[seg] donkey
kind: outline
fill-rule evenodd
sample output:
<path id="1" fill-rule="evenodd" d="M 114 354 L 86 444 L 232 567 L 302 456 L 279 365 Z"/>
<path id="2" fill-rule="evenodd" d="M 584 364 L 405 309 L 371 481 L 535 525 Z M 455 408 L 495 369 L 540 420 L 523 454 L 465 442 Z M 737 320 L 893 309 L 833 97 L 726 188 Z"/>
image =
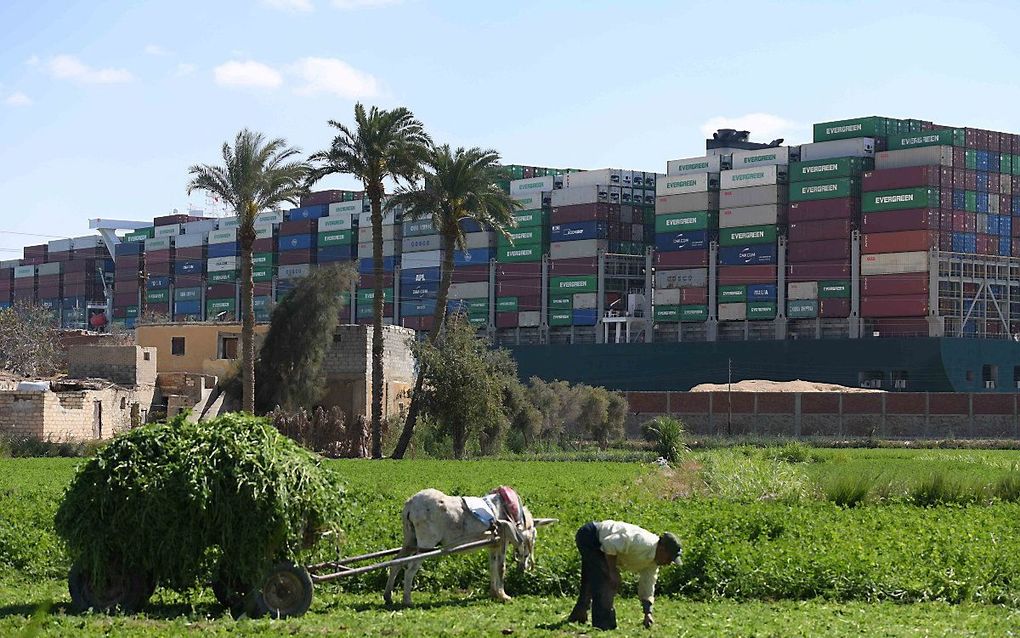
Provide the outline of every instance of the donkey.
<path id="1" fill-rule="evenodd" d="M 510 488 L 501 487 L 483 498 L 450 496 L 434 489 L 425 489 L 412 496 L 405 504 L 402 512 L 403 544 L 398 558 L 434 549 L 438 546 L 450 547 L 483 539 L 488 531 L 498 531 L 501 543 L 489 549 L 490 593 L 495 600 L 505 602 L 511 599 L 504 591 L 505 557 L 508 541 L 513 545 L 515 557 L 521 570 L 530 570 L 537 532 L 532 515 Z M 423 561 L 419 560 L 390 568 L 384 595 L 386 604 L 392 604 L 392 591 L 399 569 L 405 569 L 403 605 L 411 606 L 411 592 L 414 578 Z"/>

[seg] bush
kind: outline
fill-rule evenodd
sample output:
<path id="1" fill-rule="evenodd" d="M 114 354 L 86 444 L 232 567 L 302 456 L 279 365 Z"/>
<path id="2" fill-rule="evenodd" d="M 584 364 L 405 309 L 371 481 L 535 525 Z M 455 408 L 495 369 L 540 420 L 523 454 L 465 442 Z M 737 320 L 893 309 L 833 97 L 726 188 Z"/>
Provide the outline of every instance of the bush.
<path id="1" fill-rule="evenodd" d="M 67 545 L 71 559 L 99 581 L 107 569 L 122 569 L 150 575 L 164 585 L 183 591 L 208 577 L 218 558 L 225 577 L 248 584 L 255 581 L 271 561 L 295 558 L 304 542 L 341 521 L 345 495 L 335 475 L 320 464 L 319 459 L 281 435 L 263 419 L 231 414 L 204 423 L 190 424 L 181 419 L 131 430 L 115 439 L 79 469 L 55 515 L 55 529 Z"/>
<path id="2" fill-rule="evenodd" d="M 826 499 L 841 507 L 855 507 L 864 504 L 871 489 L 871 480 L 864 476 L 856 475 L 854 476 L 840 476 L 829 483 L 824 490 Z"/>
<path id="3" fill-rule="evenodd" d="M 908 500 L 915 505 L 923 507 L 931 507 L 941 505 L 962 505 L 974 503 L 980 500 L 981 487 L 974 485 L 968 485 L 941 472 L 932 474 L 911 488 L 908 495 Z"/>
<path id="4" fill-rule="evenodd" d="M 370 434 L 366 420 L 362 417 L 351 419 L 335 406 L 327 410 L 319 407 L 309 413 L 302 408 L 296 411 L 289 411 L 278 408 L 266 415 L 279 432 L 307 449 L 331 458 L 367 458 Z"/>
<path id="5" fill-rule="evenodd" d="M 998 479 L 998 480 L 992 488 L 993 496 L 999 500 L 1009 502 L 1016 502 L 1020 501 L 1020 473 L 1015 468 L 1006 475 Z"/>
<path id="6" fill-rule="evenodd" d="M 655 444 L 655 450 L 659 457 L 666 459 L 669 463 L 676 463 L 684 456 L 690 453 L 690 449 L 685 444 L 685 432 L 684 425 L 680 420 L 667 416 L 660 416 L 653 419 L 642 426 L 642 434 L 646 439 Z"/>

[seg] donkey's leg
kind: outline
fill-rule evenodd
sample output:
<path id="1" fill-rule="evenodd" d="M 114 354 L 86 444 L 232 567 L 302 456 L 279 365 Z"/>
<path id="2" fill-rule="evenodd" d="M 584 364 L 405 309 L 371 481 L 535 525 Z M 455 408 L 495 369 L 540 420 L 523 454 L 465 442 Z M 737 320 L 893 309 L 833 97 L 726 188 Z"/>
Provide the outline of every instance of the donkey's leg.
<path id="1" fill-rule="evenodd" d="M 504 542 L 489 550 L 490 586 L 490 594 L 496 601 L 504 602 L 508 601 L 512 598 L 506 594 L 504 588 L 505 566 L 506 543 Z"/>
<path id="2" fill-rule="evenodd" d="M 401 569 L 406 569 L 406 565 L 397 565 L 389 567 L 386 586 L 384 592 L 384 600 L 387 605 L 392 604 L 392 592 L 397 576 Z M 418 551 L 412 547 L 403 547 L 395 558 L 401 558 L 412 555 Z"/>
<path id="3" fill-rule="evenodd" d="M 404 575 L 404 590 L 403 603 L 406 607 L 412 605 L 411 592 L 414 579 L 424 560 L 411 561 L 406 565 Z"/>

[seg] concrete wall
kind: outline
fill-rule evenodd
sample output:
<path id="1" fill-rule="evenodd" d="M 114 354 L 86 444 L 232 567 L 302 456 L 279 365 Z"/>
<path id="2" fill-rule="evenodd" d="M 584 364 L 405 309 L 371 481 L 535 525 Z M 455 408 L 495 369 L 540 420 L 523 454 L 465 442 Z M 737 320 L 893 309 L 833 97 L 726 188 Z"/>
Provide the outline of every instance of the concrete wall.
<path id="1" fill-rule="evenodd" d="M 68 349 L 68 376 L 77 379 L 98 378 L 107 379 L 122 386 L 151 385 L 156 383 L 157 353 L 156 348 L 146 348 L 135 346 L 78 345 Z"/>
<path id="2" fill-rule="evenodd" d="M 337 326 L 334 338 L 323 365 L 323 372 L 328 387 L 324 403 L 327 407 L 336 406 L 350 415 L 371 417 L 371 368 L 372 326 L 355 324 Z M 409 340 L 415 335 L 412 330 L 396 326 L 384 326 L 384 388 L 383 413 L 384 417 L 399 413 L 409 402 L 408 392 L 412 389 L 415 378 L 415 363 L 409 347 Z"/>
<path id="3" fill-rule="evenodd" d="M 219 359 L 219 345 L 221 335 L 241 337 L 241 323 L 166 323 L 164 324 L 145 324 L 137 326 L 135 331 L 137 345 L 156 348 L 158 360 L 158 372 L 184 372 L 222 377 L 233 366 L 234 360 Z M 173 337 L 183 337 L 185 341 L 185 351 L 183 355 L 173 355 L 171 345 Z M 269 327 L 267 324 L 256 324 L 256 352 Z"/>
<path id="4" fill-rule="evenodd" d="M 1020 398 L 1015 394 L 932 393 L 827 393 L 627 392 L 632 422 L 640 422 L 661 414 L 674 415 L 684 421 L 690 431 L 697 434 L 802 436 L 902 438 L 1020 438 Z"/>
<path id="5" fill-rule="evenodd" d="M 153 401 L 153 386 L 148 386 L 136 389 L 112 387 L 100 390 L 65 391 L 59 392 L 0 392 L 0 434 L 57 441 L 77 441 L 109 438 L 121 431 L 131 428 L 133 424 L 143 422 Z"/>

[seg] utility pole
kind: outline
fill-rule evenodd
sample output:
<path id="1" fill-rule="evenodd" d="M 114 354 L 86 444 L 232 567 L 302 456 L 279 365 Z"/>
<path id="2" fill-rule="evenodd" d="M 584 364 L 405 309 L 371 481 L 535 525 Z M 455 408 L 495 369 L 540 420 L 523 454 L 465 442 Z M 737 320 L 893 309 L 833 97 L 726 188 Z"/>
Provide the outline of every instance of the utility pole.
<path id="1" fill-rule="evenodd" d="M 732 437 L 732 362 L 732 358 L 728 358 L 728 380 L 727 405 L 728 409 L 727 420 L 727 435 Z"/>

